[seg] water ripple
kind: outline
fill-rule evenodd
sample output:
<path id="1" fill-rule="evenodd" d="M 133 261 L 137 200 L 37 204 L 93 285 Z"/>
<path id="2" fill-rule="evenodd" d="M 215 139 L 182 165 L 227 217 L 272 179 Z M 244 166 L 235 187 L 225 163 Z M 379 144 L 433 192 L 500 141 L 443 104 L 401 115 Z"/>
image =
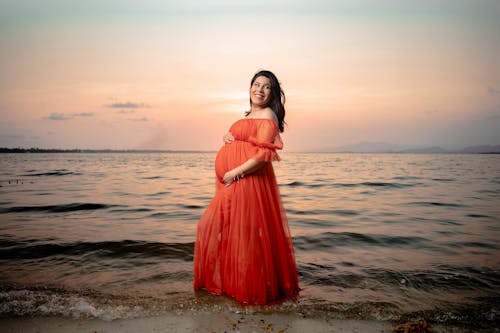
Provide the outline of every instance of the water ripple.
<path id="1" fill-rule="evenodd" d="M 84 210 L 93 210 L 106 209 L 117 205 L 113 205 L 94 203 L 72 203 L 70 204 L 53 205 L 37 206 L 17 206 L 1 209 L 0 208 L 0 213 L 8 213 L 31 212 L 70 212 Z"/>
<path id="2" fill-rule="evenodd" d="M 32 245 L 26 242 L 17 242 L 3 240 L 8 246 L 8 248 L 0 249 L 0 260 L 31 259 L 37 259 L 60 255 L 69 256 L 88 256 L 89 254 L 96 258 L 146 258 L 157 257 L 165 259 L 176 259 L 186 261 L 191 261 L 193 256 L 194 248 L 194 243 L 166 243 L 128 240 L 118 241 L 94 242 L 54 243 Z"/>
<path id="3" fill-rule="evenodd" d="M 56 170 L 44 172 L 36 173 L 31 173 L 23 174 L 20 176 L 32 177 L 51 176 L 57 176 L 76 175 L 82 175 L 82 173 L 77 172 L 73 172 L 66 169 L 56 169 Z M 35 170 L 31 170 L 32 172 L 37 171 Z"/>
<path id="4" fill-rule="evenodd" d="M 324 233 L 304 236 L 299 236 L 294 238 L 294 245 L 299 249 L 305 251 L 324 250 L 344 246 L 351 246 L 355 247 L 364 246 L 381 246 L 393 248 L 407 247 L 408 248 L 418 248 L 430 244 L 430 240 L 422 237 L 410 236 L 394 236 L 371 234 L 365 234 L 349 232 L 342 232 L 338 233 L 328 232 Z"/>

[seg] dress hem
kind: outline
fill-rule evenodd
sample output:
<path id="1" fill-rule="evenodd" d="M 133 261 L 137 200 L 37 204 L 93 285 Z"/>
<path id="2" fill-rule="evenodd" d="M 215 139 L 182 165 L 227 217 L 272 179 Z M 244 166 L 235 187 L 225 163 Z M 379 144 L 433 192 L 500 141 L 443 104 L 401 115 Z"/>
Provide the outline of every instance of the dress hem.
<path id="1" fill-rule="evenodd" d="M 204 292 L 212 295 L 219 296 L 224 296 L 237 302 L 243 306 L 269 306 L 281 304 L 287 301 L 293 301 L 298 299 L 301 290 L 300 288 L 292 294 L 276 299 L 270 301 L 265 303 L 261 303 L 257 302 L 253 303 L 239 300 L 236 297 L 222 291 L 211 291 L 204 287 L 199 287 L 194 289 L 195 292 Z"/>

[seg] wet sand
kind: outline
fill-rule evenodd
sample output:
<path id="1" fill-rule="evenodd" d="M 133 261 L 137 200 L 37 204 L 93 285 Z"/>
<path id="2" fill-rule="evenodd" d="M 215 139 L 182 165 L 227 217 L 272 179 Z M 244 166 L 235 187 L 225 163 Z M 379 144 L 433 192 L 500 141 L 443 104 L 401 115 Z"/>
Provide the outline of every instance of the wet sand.
<path id="1" fill-rule="evenodd" d="M 392 332 L 390 323 L 368 321 L 348 320 L 329 320 L 298 318 L 290 315 L 244 315 L 232 313 L 194 313 L 181 315 L 167 314 L 162 316 L 108 321 L 97 319 L 71 319 L 52 317 L 18 318 L 6 319 L 0 319 L 0 326 L 3 332 L 14 333 L 21 332 L 26 333 L 61 332 L 80 332 L 90 333 L 121 332 L 125 333 L 140 332 L 278 332 L 298 333 L 309 332 Z"/>
<path id="2" fill-rule="evenodd" d="M 55 317 L 24 317 L 0 319 L 0 326 L 3 333 L 41 333 L 48 332 L 59 333 L 68 332 L 95 333 L 118 332 L 122 333 L 143 332 L 267 332 L 297 333 L 312 332 L 348 332 L 371 333 L 393 332 L 393 326 L 390 322 L 376 321 L 303 318 L 291 315 L 275 314 L 268 315 L 262 314 L 210 313 L 175 314 L 171 313 L 160 316 L 107 321 L 99 319 L 75 319 Z M 433 333 L 452 333 L 487 332 L 487 330 L 468 329 L 459 327 L 437 325 L 433 327 Z"/>

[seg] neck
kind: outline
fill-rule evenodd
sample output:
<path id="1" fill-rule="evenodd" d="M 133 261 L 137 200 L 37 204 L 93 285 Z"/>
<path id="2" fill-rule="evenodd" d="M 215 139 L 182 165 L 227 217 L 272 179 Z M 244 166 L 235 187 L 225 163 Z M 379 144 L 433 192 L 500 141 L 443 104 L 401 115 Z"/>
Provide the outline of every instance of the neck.
<path id="1" fill-rule="evenodd" d="M 258 112 L 266 108 L 265 106 L 261 106 L 253 104 L 251 106 L 250 113 L 254 112 Z"/>

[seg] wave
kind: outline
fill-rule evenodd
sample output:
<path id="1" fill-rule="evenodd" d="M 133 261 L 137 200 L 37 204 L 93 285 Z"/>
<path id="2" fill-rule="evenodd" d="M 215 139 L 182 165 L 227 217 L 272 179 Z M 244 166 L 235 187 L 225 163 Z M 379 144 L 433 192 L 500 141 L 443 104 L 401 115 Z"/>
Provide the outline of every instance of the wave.
<path id="1" fill-rule="evenodd" d="M 460 226 L 464 224 L 458 221 L 442 218 L 427 218 L 421 217 L 415 216 L 417 217 L 409 217 L 408 219 L 411 221 L 420 221 L 426 223 L 437 223 L 441 225 L 448 226 Z"/>
<path id="2" fill-rule="evenodd" d="M 455 180 L 456 179 L 444 178 L 432 178 L 433 181 L 442 182 L 451 182 Z"/>
<path id="3" fill-rule="evenodd" d="M 194 243 L 168 243 L 137 241 L 131 240 L 116 241 L 94 242 L 54 243 L 36 244 L 32 241 L 15 241 L 2 239 L 0 243 L 4 248 L 0 250 L 0 260 L 33 259 L 47 258 L 53 256 L 92 256 L 95 258 L 118 258 L 122 259 L 133 258 L 152 258 L 175 259 L 189 261 L 193 259 Z"/>
<path id="4" fill-rule="evenodd" d="M 299 181 L 294 181 L 283 186 L 292 187 L 302 187 L 313 188 L 322 187 L 345 188 L 366 187 L 383 188 L 387 188 L 387 189 L 391 188 L 398 189 L 419 186 L 424 185 L 421 183 L 408 183 L 386 182 L 371 182 L 349 183 L 307 183 Z"/>
<path id="5" fill-rule="evenodd" d="M 170 191 L 159 191 L 161 192 L 149 193 L 151 194 L 146 194 L 146 196 L 163 196 L 167 195 L 171 193 Z"/>
<path id="6" fill-rule="evenodd" d="M 448 244 L 448 246 L 459 248 L 470 247 L 474 248 L 491 249 L 496 250 L 500 249 L 500 246 L 497 245 L 492 243 L 480 242 L 456 242 Z"/>
<path id="7" fill-rule="evenodd" d="M 459 291 L 495 290 L 500 280 L 500 272 L 493 269 L 478 270 L 473 268 L 443 265 L 433 270 L 402 270 L 365 267 L 359 267 L 355 264 L 342 262 L 337 264 L 327 264 L 319 265 L 312 263 L 301 264 L 298 268 L 302 281 L 308 285 L 331 286 L 344 289 L 361 288 L 390 290 L 396 288 L 405 288 L 407 293 L 411 292 L 430 291 L 442 293 L 455 293 Z M 344 270 L 339 270 L 336 266 L 355 267 L 356 271 Z"/>
<path id="8" fill-rule="evenodd" d="M 340 209 L 336 210 L 326 210 L 322 209 L 310 210 L 303 210 L 287 209 L 287 213 L 291 214 L 300 215 L 327 215 L 348 216 L 353 216 L 358 215 L 361 213 L 355 210 Z"/>
<path id="9" fill-rule="evenodd" d="M 420 248 L 423 246 L 431 246 L 431 241 L 425 238 L 413 236 L 414 237 L 380 235 L 374 234 L 364 234 L 349 232 L 334 233 L 332 232 L 327 232 L 319 234 L 294 237 L 293 241 L 296 249 L 304 251 L 324 250 L 342 246 L 350 246 L 354 247 L 367 246 L 380 246 L 392 248 L 398 248 L 402 247 L 413 248 Z"/>
<path id="10" fill-rule="evenodd" d="M 37 259 L 55 256 L 90 256 L 96 258 L 118 258 L 122 259 L 133 258 L 154 258 L 175 259 L 185 261 L 193 260 L 194 242 L 182 243 L 167 243 L 130 240 L 95 242 L 74 242 L 70 243 L 48 242 L 41 243 L 36 240 L 20 240 L 0 239 L 0 260 L 31 259 Z M 323 251 L 339 247 L 345 247 L 380 246 L 390 248 L 432 248 L 436 246 L 428 239 L 421 237 L 379 235 L 375 234 L 364 234 L 348 232 L 335 233 L 331 232 L 326 232 L 320 234 L 294 237 L 293 242 L 297 251 Z M 474 244 L 466 243 L 453 246 L 477 246 L 483 248 L 491 248 L 492 244 Z"/>
<path id="11" fill-rule="evenodd" d="M 492 216 L 480 214 L 466 214 L 467 217 L 478 218 L 489 218 L 494 219 L 494 217 Z"/>
<path id="12" fill-rule="evenodd" d="M 0 239 L 0 259 L 23 259 L 42 258 L 57 255 L 63 255 L 74 256 L 92 254 L 98 257 L 124 258 L 137 257 L 159 257 L 170 259 L 191 260 L 193 256 L 194 242 L 184 243 L 169 243 L 129 240 L 97 242 L 49 243 L 45 242 L 40 244 L 41 240 L 20 240 Z M 349 232 L 334 233 L 328 232 L 319 234 L 293 237 L 293 243 L 298 251 L 315 251 L 347 246 L 357 247 L 364 246 L 379 246 L 391 248 L 420 248 L 424 247 L 433 248 L 437 245 L 427 238 L 412 236 L 395 236 L 375 234 L 365 234 Z M 446 244 L 451 247 L 472 247 L 494 249 L 499 249 L 497 245 L 484 242 L 464 242 L 458 243 Z"/>
<path id="13" fill-rule="evenodd" d="M 73 291 L 60 288 L 41 287 L 28 289 L 22 288 L 0 288 L 0 317 L 10 317 L 55 316 L 75 318 L 96 318 L 107 320 L 134 318 L 150 314 L 153 311 L 146 311 L 145 307 L 134 303 L 130 299 L 107 296 L 94 291 Z"/>
<path id="14" fill-rule="evenodd" d="M 414 180 L 421 179 L 421 177 L 411 176 L 396 176 L 391 179 L 402 180 Z"/>
<path id="15" fill-rule="evenodd" d="M 293 187 L 307 187 L 311 188 L 327 186 L 327 184 L 307 184 L 303 182 L 298 181 L 294 181 L 292 182 L 287 184 L 283 184 L 284 186 Z"/>
<path id="16" fill-rule="evenodd" d="M 205 208 L 205 206 L 190 204 L 177 204 L 176 206 L 180 208 L 185 209 L 191 210 L 192 209 L 200 209 Z"/>
<path id="17" fill-rule="evenodd" d="M 424 206 L 430 207 L 434 206 L 449 207 L 465 207 L 465 205 L 461 204 L 454 203 L 450 203 L 431 201 L 422 201 L 420 202 L 410 202 L 406 203 L 406 205 L 413 206 Z"/>
<path id="18" fill-rule="evenodd" d="M 371 187 L 375 187 L 392 188 L 402 188 L 413 187 L 423 185 L 420 183 L 401 183 L 383 182 L 364 182 L 360 185 Z"/>
<path id="19" fill-rule="evenodd" d="M 465 327 L 497 329 L 500 319 L 500 297 L 494 295 L 486 297 L 479 297 L 467 303 L 458 305 L 452 303 L 435 305 L 428 310 L 412 311 L 402 310 L 400 305 L 386 301 L 372 300 L 345 302 L 332 302 L 312 297 L 303 296 L 297 301 L 290 301 L 280 304 L 263 307 L 242 306 L 226 298 L 214 296 L 205 293 L 181 292 L 155 297 L 121 294 L 109 294 L 90 289 L 78 290 L 45 286 L 35 287 L 0 287 L 0 318 L 47 316 L 79 319 L 84 318 L 97 318 L 106 321 L 156 316 L 168 313 L 182 314 L 187 313 L 191 315 L 198 312 L 211 313 L 233 313 L 241 315 L 266 314 L 289 314 L 302 318 L 348 319 L 365 320 L 406 321 L 424 318 L 431 323 L 459 325 Z"/>
<path id="20" fill-rule="evenodd" d="M 71 203 L 69 204 L 54 205 L 36 206 L 17 206 L 0 209 L 0 213 L 8 213 L 31 212 L 70 212 L 84 210 L 93 210 L 106 209 L 117 205 L 113 205 L 94 203 Z"/>
<path id="21" fill-rule="evenodd" d="M 50 176 L 57 176 L 76 175 L 82 175 L 82 173 L 77 172 L 73 172 L 66 169 L 56 169 L 56 170 L 38 173 L 27 173 L 20 176 L 31 177 Z M 26 172 L 34 172 L 37 170 L 29 170 Z"/>
<path id="22" fill-rule="evenodd" d="M 500 189 L 488 190 L 489 189 L 484 189 L 482 190 L 478 190 L 477 193 L 496 194 L 500 194 Z"/>
<path id="23" fill-rule="evenodd" d="M 142 177 L 142 179 L 146 179 L 150 180 L 159 179 L 166 178 L 163 176 L 151 176 L 147 177 Z"/>
<path id="24" fill-rule="evenodd" d="M 114 209 L 109 212 L 116 213 L 132 213 L 147 212 L 154 211 L 154 209 L 148 208 L 144 208 L 145 207 L 141 208 L 125 209 Z"/>

